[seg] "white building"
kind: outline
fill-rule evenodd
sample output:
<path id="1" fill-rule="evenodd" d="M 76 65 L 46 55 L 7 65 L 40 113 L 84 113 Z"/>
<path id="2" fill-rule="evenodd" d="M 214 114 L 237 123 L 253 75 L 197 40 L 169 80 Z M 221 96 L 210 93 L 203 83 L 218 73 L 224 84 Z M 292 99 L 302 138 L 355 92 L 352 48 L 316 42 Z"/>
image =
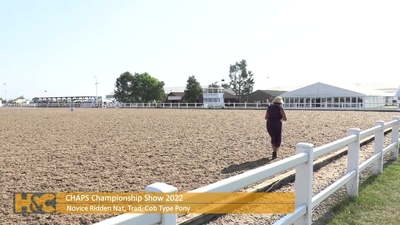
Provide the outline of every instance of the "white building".
<path id="1" fill-rule="evenodd" d="M 203 100 L 203 104 L 205 108 L 223 108 L 225 107 L 224 100 L 224 96 L 225 90 L 223 87 L 219 87 L 217 88 L 213 87 L 211 88 L 203 88 L 203 96 L 202 94 Z"/>
<path id="2" fill-rule="evenodd" d="M 105 95 L 105 99 L 110 100 L 115 100 L 114 93 L 110 93 L 109 95 Z"/>
<path id="3" fill-rule="evenodd" d="M 345 107 L 368 108 L 380 107 L 388 104 L 392 104 L 393 96 L 387 93 L 381 91 L 375 90 L 363 89 L 358 87 L 330 85 L 319 82 L 296 89 L 285 93 L 281 95 L 285 103 L 285 107 Z"/>
<path id="4" fill-rule="evenodd" d="M 396 105 L 398 106 L 396 107 L 400 107 L 400 100 L 399 102 L 400 98 L 400 85 L 397 90 L 393 93 L 393 104 Z"/>
<path id="5" fill-rule="evenodd" d="M 394 97 L 399 98 L 400 98 L 400 85 L 399 87 L 394 93 Z M 397 100 L 398 100 L 398 99 L 397 98 Z"/>
<path id="6" fill-rule="evenodd" d="M 15 102 L 15 104 L 28 104 L 31 102 L 29 100 L 25 99 L 17 99 Z"/>

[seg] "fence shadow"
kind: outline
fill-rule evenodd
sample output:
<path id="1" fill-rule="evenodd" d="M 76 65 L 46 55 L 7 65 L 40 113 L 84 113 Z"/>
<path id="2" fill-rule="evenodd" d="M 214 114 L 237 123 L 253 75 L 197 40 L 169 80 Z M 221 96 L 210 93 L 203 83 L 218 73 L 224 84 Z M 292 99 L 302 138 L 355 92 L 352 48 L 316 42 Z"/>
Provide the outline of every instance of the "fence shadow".
<path id="1" fill-rule="evenodd" d="M 311 224 L 316 225 L 323 225 L 330 224 L 337 212 L 338 212 L 345 207 L 349 205 L 356 200 L 354 199 L 356 198 L 350 198 L 346 196 L 341 196 L 341 200 L 334 205 L 329 208 L 327 212 L 320 216 L 319 217 L 316 221 Z M 369 185 L 375 182 L 375 179 L 379 176 L 370 174 L 364 181 L 360 182 L 359 187 L 359 191 L 361 191 L 367 187 Z M 384 169 L 395 161 L 391 160 L 389 160 L 383 165 Z"/>
<path id="2" fill-rule="evenodd" d="M 234 173 L 235 172 L 249 170 L 262 166 L 268 163 L 271 160 L 268 158 L 262 158 L 255 161 L 246 162 L 241 164 L 233 165 L 231 165 L 221 170 L 221 173 L 224 174 Z"/>

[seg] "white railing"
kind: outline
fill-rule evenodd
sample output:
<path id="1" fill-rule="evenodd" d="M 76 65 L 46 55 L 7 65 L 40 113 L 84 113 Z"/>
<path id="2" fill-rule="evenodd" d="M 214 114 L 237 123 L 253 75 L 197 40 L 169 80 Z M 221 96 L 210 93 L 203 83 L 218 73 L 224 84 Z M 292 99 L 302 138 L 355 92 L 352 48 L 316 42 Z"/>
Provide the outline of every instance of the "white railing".
<path id="1" fill-rule="evenodd" d="M 325 105 L 325 103 L 286 103 L 282 106 L 285 108 L 292 109 L 312 109 L 316 110 L 321 109 L 344 110 L 342 109 L 361 110 L 369 109 L 396 110 L 400 110 L 399 106 L 391 104 L 387 105 L 380 103 L 370 103 L 364 106 L 362 103 L 355 103 L 351 104 L 347 103 L 330 103 Z M 154 107 L 161 108 L 189 108 L 193 109 L 202 108 L 220 108 L 216 102 L 215 107 L 213 103 L 202 104 L 204 103 L 159 103 L 155 104 L 149 103 L 121 103 L 119 108 L 150 108 Z M 261 103 L 225 103 L 224 108 L 229 109 L 266 109 L 269 104 Z"/>
<path id="2" fill-rule="evenodd" d="M 354 110 L 364 110 L 368 109 L 379 110 L 391 110 L 396 111 L 400 109 L 397 105 L 385 105 L 377 103 L 371 103 L 364 107 L 361 103 L 355 104 L 336 103 L 332 103 L 325 105 L 315 103 L 301 104 L 289 103 L 285 103 L 282 107 L 289 109 L 294 109 L 303 110 L 301 109 L 316 110 L 322 109 L 341 110 L 345 109 Z M 211 103 L 204 104 L 202 103 L 159 103 L 155 104 L 147 103 L 121 103 L 119 107 L 122 108 L 179 108 L 183 109 L 188 108 L 192 109 L 209 108 L 220 108 L 220 107 Z M 266 109 L 268 105 L 264 103 L 225 103 L 223 108 L 228 109 Z"/>
<path id="3" fill-rule="evenodd" d="M 326 103 L 286 103 L 282 106 L 286 109 L 307 110 L 375 110 L 396 111 L 400 111 L 400 105 L 395 105 L 393 104 L 387 105 L 380 103 L 368 103 L 368 105 L 363 106 L 362 103 Z M 205 104 L 201 103 L 156 103 L 158 104 L 150 103 L 121 103 L 102 105 L 101 103 L 93 106 L 93 108 L 98 108 L 104 106 L 111 108 L 115 107 L 120 108 L 156 108 L 187 109 L 222 108 L 217 104 L 209 103 Z M 78 108 L 82 107 L 85 103 L 32 103 L 28 104 L 8 104 L 7 107 L 30 107 L 34 108 L 38 107 L 42 108 L 44 107 L 49 108 L 70 107 L 74 107 Z M 223 108 L 228 109 L 266 109 L 268 104 L 262 103 L 236 103 L 225 103 Z"/>
<path id="4" fill-rule="evenodd" d="M 393 117 L 393 121 L 386 123 L 383 121 L 376 121 L 374 127 L 363 131 L 357 128 L 353 128 L 349 129 L 347 137 L 316 148 L 312 144 L 306 143 L 298 143 L 296 146 L 296 155 L 287 158 L 246 172 L 217 182 L 189 192 L 197 193 L 214 192 L 235 192 L 261 181 L 265 180 L 288 169 L 295 168 L 295 210 L 293 214 L 288 214 L 275 223 L 275 225 L 302 224 L 311 224 L 312 220 L 312 209 L 316 207 L 323 201 L 344 185 L 346 186 L 348 196 L 353 197 L 358 196 L 359 176 L 360 172 L 373 164 L 373 174 L 380 174 L 383 170 L 383 158 L 386 153 L 391 152 L 393 161 L 398 159 L 400 117 Z M 347 174 L 313 197 L 313 173 L 314 159 L 345 147 L 348 146 L 348 153 Z M 177 214 L 124 214 L 97 223 L 94 225 L 153 225 L 162 222 L 163 225 L 177 225 Z M 360 165 L 359 161 L 360 147 L 360 140 L 368 137 L 372 135 L 376 136 L 375 137 L 374 155 Z M 145 191 L 154 192 L 175 192 L 178 190 L 174 187 L 163 183 L 156 183 L 146 187 Z M 384 147 L 384 131 L 389 128 L 392 128 L 392 137 L 390 146 Z"/>
<path id="5" fill-rule="evenodd" d="M 31 103 L 27 104 L 9 104 L 5 107 L 17 107 L 36 108 L 67 108 L 71 107 L 82 108 L 80 107 L 87 108 L 100 108 L 105 106 L 107 104 L 95 103 Z"/>

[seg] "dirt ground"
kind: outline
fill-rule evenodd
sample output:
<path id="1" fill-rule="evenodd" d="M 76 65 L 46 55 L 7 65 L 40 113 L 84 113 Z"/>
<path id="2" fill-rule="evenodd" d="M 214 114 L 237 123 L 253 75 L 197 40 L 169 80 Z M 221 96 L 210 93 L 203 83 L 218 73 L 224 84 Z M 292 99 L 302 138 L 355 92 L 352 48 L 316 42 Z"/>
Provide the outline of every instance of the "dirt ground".
<path id="1" fill-rule="evenodd" d="M 78 108 L 73 113 L 68 109 L 9 109 L 1 108 L 0 113 L 0 139 L 3 143 L 0 152 L 0 224 L 57 224 L 62 225 L 91 224 L 116 215 L 21 215 L 13 213 L 13 192 L 56 192 L 97 191 L 132 192 L 143 191 L 146 186 L 155 182 L 164 182 L 177 187 L 179 191 L 188 191 L 269 163 L 271 154 L 271 148 L 265 126 L 264 110 L 201 110 L 157 109 L 84 109 Z M 395 112 L 327 112 L 305 111 L 287 111 L 288 120 L 283 127 L 283 143 L 276 161 L 295 154 L 295 145 L 299 142 L 308 142 L 318 146 L 325 144 L 346 136 L 349 128 L 356 127 L 363 130 L 372 127 L 376 120 L 390 121 Z M 323 173 L 326 178 L 335 176 L 336 168 Z"/>

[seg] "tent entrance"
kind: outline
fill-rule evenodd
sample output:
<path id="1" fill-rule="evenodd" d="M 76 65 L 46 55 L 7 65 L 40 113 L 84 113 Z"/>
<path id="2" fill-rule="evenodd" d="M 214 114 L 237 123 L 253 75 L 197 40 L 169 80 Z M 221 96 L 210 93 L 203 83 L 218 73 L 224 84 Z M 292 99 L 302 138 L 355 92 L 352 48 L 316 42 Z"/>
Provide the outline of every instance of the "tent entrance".
<path id="1" fill-rule="evenodd" d="M 316 98 L 315 104 L 316 102 L 315 106 L 317 107 L 321 107 L 321 99 L 320 98 Z"/>

